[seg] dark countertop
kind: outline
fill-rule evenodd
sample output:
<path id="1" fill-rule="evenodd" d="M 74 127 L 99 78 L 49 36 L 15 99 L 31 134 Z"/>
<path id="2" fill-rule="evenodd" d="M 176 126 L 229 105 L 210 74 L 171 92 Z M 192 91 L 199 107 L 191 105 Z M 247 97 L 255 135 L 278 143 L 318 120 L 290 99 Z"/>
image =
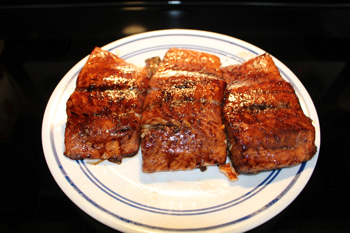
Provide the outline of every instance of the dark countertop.
<path id="1" fill-rule="evenodd" d="M 90 217 L 77 207 L 61 190 L 54 180 L 46 164 L 41 142 L 41 126 L 46 105 L 55 87 L 67 72 L 96 46 L 102 46 L 129 35 L 141 32 L 165 29 L 195 29 L 215 32 L 235 37 L 255 45 L 276 57 L 293 71 L 307 89 L 317 109 L 321 127 L 321 147 L 317 164 L 313 174 L 303 191 L 286 209 L 266 223 L 252 230 L 252 232 L 350 232 L 349 198 L 350 182 L 349 164 L 350 138 L 350 5 L 340 1 L 329 4 L 324 1 L 294 2 L 283 4 L 273 1 L 268 4 L 261 1 L 250 2 L 196 2 L 177 4 L 170 4 L 161 1 L 117 3 L 107 2 L 98 4 L 91 2 L 57 1 L 47 5 L 41 1 L 25 5 L 4 2 L 0 7 L 0 147 L 5 166 L 1 171 L 4 183 L 1 194 L 3 202 L 0 210 L 3 216 L 0 225 L 0 232 L 113 232 L 113 230 Z"/>

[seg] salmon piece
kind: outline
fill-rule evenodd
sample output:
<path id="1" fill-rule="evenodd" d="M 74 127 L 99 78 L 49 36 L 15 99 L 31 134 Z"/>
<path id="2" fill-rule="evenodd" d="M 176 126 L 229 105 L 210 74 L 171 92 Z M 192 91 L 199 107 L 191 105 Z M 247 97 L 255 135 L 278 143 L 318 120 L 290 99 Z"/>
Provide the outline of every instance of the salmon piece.
<path id="1" fill-rule="evenodd" d="M 226 160 L 227 143 L 222 120 L 222 102 L 226 83 L 221 79 L 220 61 L 218 57 L 204 53 L 188 50 L 172 48 L 168 51 L 150 81 L 142 115 L 142 138 L 141 147 L 143 159 L 142 168 L 145 173 L 164 171 L 190 170 L 216 164 L 224 164 Z"/>
<path id="2" fill-rule="evenodd" d="M 277 169 L 296 165 L 309 160 L 313 157 L 317 149 L 315 145 L 315 129 L 310 118 L 305 115 L 300 105 L 299 100 L 291 84 L 283 79 L 272 59 L 267 53 L 259 56 L 239 65 L 226 66 L 223 70 L 223 76 L 227 84 L 223 112 L 223 120 L 225 124 L 228 136 L 230 156 L 233 165 L 238 173 L 257 173 L 264 170 Z"/>
<path id="3" fill-rule="evenodd" d="M 65 148 L 64 155 L 73 160 L 89 158 L 94 159 L 107 159 L 112 162 L 120 163 L 124 157 L 130 157 L 134 155 L 138 152 L 140 143 L 140 128 L 142 108 L 146 93 L 149 77 L 148 72 L 146 67 L 138 67 L 125 61 L 117 56 L 100 48 L 96 47 L 91 53 L 87 61 L 78 76 L 75 90 L 67 101 L 67 121 L 65 131 Z"/>
<path id="4" fill-rule="evenodd" d="M 239 175 L 235 170 L 233 166 L 232 167 L 230 163 L 226 163 L 228 164 L 220 165 L 219 166 L 219 171 L 225 175 L 228 179 L 230 181 L 234 182 L 238 180 L 238 175 Z"/>

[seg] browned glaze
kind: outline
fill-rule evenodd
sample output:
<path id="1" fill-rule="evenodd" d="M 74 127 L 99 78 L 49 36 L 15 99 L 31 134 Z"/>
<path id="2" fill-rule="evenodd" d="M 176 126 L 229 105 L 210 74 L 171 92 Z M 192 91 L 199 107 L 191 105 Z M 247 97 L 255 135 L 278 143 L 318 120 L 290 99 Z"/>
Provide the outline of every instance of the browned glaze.
<path id="1" fill-rule="evenodd" d="M 163 63 L 161 63 L 158 69 L 159 73 L 165 70 L 182 71 L 180 70 L 191 72 L 189 71 L 194 71 L 202 73 L 215 75 L 221 78 L 222 76 L 222 72 L 220 68 L 221 63 L 219 57 L 209 54 L 201 52 L 183 49 L 172 48 L 168 50 L 163 59 Z"/>
<path id="2" fill-rule="evenodd" d="M 123 157 L 132 156 L 136 154 L 139 148 L 140 140 L 140 126 L 142 107 L 143 101 L 145 97 L 148 79 L 147 70 L 144 68 L 140 68 L 126 62 L 112 53 L 103 50 L 99 48 L 95 48 L 78 76 L 76 89 L 67 102 L 67 122 L 65 132 L 65 150 L 64 154 L 71 159 L 82 159 L 86 158 L 99 159 L 108 159 L 112 162 L 120 163 Z"/>
<path id="3" fill-rule="evenodd" d="M 86 91 L 97 90 L 101 91 L 108 90 L 112 90 L 119 89 L 117 90 L 127 89 L 136 90 L 141 93 L 145 91 L 147 87 L 148 83 L 148 79 L 144 77 L 148 76 L 147 71 L 144 67 L 138 67 L 135 65 L 126 62 L 122 59 L 115 55 L 99 48 L 95 48 L 90 55 L 90 56 L 85 65 L 82 69 L 78 76 L 76 86 L 76 91 L 81 91 L 88 90 Z"/>
<path id="4" fill-rule="evenodd" d="M 225 94 L 223 113 L 224 121 L 226 126 L 230 147 L 229 145 L 230 156 L 236 169 L 240 173 L 256 173 L 260 171 L 292 166 L 311 159 L 316 152 L 315 139 L 315 130 L 310 119 L 303 113 L 299 101 L 292 86 L 281 77 L 277 68 L 269 55 L 264 54 L 246 62 L 241 65 L 228 66 L 223 69 L 224 77 L 228 84 Z"/>
<path id="5" fill-rule="evenodd" d="M 148 173 L 158 171 L 166 171 L 187 170 L 214 164 L 223 164 L 226 160 L 226 150 L 227 146 L 221 114 L 223 94 L 226 84 L 221 78 L 220 63 L 219 59 L 215 56 L 203 53 L 180 49 L 170 49 L 165 56 L 149 83 L 149 91 L 146 98 L 142 115 L 142 139 L 141 146 L 143 158 L 143 171 Z"/>

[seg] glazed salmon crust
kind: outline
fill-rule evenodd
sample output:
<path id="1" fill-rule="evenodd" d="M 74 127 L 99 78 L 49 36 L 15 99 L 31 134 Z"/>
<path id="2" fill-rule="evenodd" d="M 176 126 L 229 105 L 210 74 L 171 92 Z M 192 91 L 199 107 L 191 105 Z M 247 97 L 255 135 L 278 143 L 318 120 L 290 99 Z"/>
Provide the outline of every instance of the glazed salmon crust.
<path id="1" fill-rule="evenodd" d="M 141 120 L 142 106 L 146 93 L 149 77 L 146 67 L 138 67 L 125 61 L 117 56 L 100 48 L 96 47 L 91 53 L 87 61 L 78 76 L 75 90 L 68 100 L 66 109 L 67 115 L 67 120 L 65 132 L 65 150 L 64 154 L 71 159 L 83 159 L 87 158 L 96 159 L 107 159 L 112 162 L 121 163 L 123 157 L 129 157 L 134 155 L 138 152 L 140 143 L 140 124 Z"/>
<path id="2" fill-rule="evenodd" d="M 196 168 L 202 168 L 208 165 L 221 164 L 225 163 L 227 154 L 227 143 L 221 116 L 223 95 L 226 84 L 221 78 L 220 61 L 218 57 L 204 53 L 174 48 L 168 51 L 149 83 L 149 91 L 146 98 L 142 115 L 142 137 L 141 146 L 143 161 L 142 166 L 143 172 L 149 173 L 160 171 L 167 171 L 188 170 Z"/>
<path id="3" fill-rule="evenodd" d="M 226 66 L 223 70 L 223 76 L 227 84 L 223 112 L 223 119 L 226 126 L 229 144 L 230 157 L 237 172 L 242 173 L 256 173 L 260 171 L 280 168 L 292 166 L 310 160 L 315 154 L 317 149 L 315 145 L 315 129 L 312 124 L 312 120 L 304 114 L 294 90 L 290 83 L 286 82 L 281 76 L 271 57 L 266 53 L 239 65 Z"/>
<path id="4" fill-rule="evenodd" d="M 142 158 L 142 171 L 146 173 L 199 169 L 203 170 L 208 165 L 218 165 L 223 173 L 236 180 L 238 173 L 257 173 L 261 171 L 293 166 L 312 159 L 317 150 L 315 143 L 315 129 L 310 118 L 304 114 L 292 85 L 282 78 L 270 55 L 263 54 L 241 64 L 221 67 L 220 59 L 214 55 L 196 51 L 174 48 L 168 49 L 162 61 L 158 57 L 147 59 L 145 67 L 139 67 L 129 63 L 109 52 L 96 47 L 92 52 L 78 76 L 75 89 L 67 102 L 67 121 L 65 131 L 65 148 L 64 155 L 73 160 L 89 158 L 108 160 L 119 164 L 124 157 L 130 157 L 138 153 L 141 144 Z M 234 167 L 224 165 L 228 154 Z"/>

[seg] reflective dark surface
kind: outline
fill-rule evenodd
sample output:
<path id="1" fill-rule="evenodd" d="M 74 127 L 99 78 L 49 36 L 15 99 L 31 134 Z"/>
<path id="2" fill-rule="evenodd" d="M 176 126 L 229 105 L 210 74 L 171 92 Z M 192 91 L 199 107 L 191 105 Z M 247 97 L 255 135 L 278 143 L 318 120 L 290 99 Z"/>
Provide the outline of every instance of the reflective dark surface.
<path id="1" fill-rule="evenodd" d="M 348 232 L 350 228 L 349 198 L 350 182 L 349 156 L 350 146 L 350 5 L 342 1 L 336 1 L 330 4 L 325 1 L 315 1 L 281 4 L 275 1 L 271 5 L 260 1 L 250 4 L 246 2 L 198 2 L 175 4 L 153 1 L 145 3 L 107 3 L 55 1 L 45 6 L 42 0 L 30 4 L 19 1 L 23 5 L 5 0 L 0 6 L 0 144 L 3 167 L 0 174 L 3 182 L 1 194 L 2 203 L 1 208 L 0 232 L 115 232 L 113 230 L 91 218 L 77 207 L 59 188 L 48 170 L 41 145 L 41 126 L 45 108 L 51 94 L 60 80 L 77 62 L 90 53 L 95 46 L 103 46 L 118 39 L 140 32 L 173 28 L 205 30 L 224 34 L 238 38 L 260 47 L 279 59 L 293 71 L 305 86 L 315 104 L 321 124 L 321 145 L 318 163 L 309 183 L 292 204 L 274 218 L 255 229 L 251 232 Z"/>

